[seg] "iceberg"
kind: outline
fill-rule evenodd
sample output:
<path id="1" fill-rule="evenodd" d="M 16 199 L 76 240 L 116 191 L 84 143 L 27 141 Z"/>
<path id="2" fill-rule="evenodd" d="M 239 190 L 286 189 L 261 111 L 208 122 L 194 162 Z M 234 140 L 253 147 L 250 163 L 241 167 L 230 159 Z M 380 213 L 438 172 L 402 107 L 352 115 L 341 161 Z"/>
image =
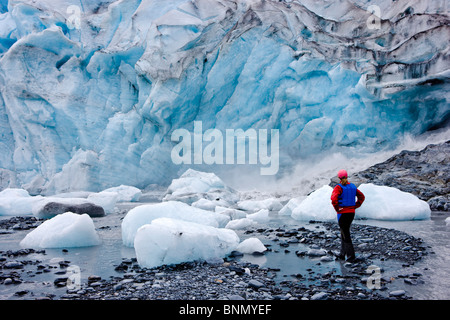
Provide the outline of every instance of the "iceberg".
<path id="1" fill-rule="evenodd" d="M 104 209 L 106 213 L 111 213 L 115 210 L 117 202 L 137 202 L 142 195 L 142 191 L 137 188 L 132 186 L 120 185 L 121 186 L 113 187 L 109 188 L 97 193 L 94 192 L 89 194 L 87 198 L 88 201 L 100 206 Z"/>
<path id="2" fill-rule="evenodd" d="M 185 203 L 176 201 L 169 201 L 165 202 L 138 206 L 130 210 L 124 218 L 121 227 L 123 244 L 132 248 L 137 230 L 143 225 L 151 223 L 154 219 L 161 218 L 168 218 L 197 223 L 214 227 L 225 227 L 230 220 L 230 218 L 226 215 L 193 207 Z"/>
<path id="3" fill-rule="evenodd" d="M 236 250 L 242 253 L 252 254 L 255 253 L 262 253 L 267 250 L 267 249 L 261 241 L 261 240 L 255 237 L 254 237 L 243 240 L 237 247 Z"/>
<path id="4" fill-rule="evenodd" d="M 212 227 L 201 224 L 174 219 L 166 218 L 159 218 L 154 220 L 149 224 L 144 225 L 137 230 L 134 242 L 134 246 L 138 263 L 142 267 L 152 268 L 163 265 L 167 265 L 200 260 L 206 260 L 222 258 L 236 249 L 239 243 L 239 238 L 233 230 Z"/>
<path id="5" fill-rule="evenodd" d="M 292 214 L 293 209 L 294 209 L 300 205 L 300 203 L 307 197 L 296 197 L 298 198 L 293 198 L 288 201 L 282 208 L 279 212 L 279 215 L 284 216 L 284 215 L 289 216 L 293 215 Z"/>
<path id="6" fill-rule="evenodd" d="M 217 206 L 215 208 L 215 212 L 223 214 L 229 216 L 231 220 L 237 219 L 246 218 L 247 214 L 243 211 L 236 209 L 229 208 L 225 207 Z"/>
<path id="7" fill-rule="evenodd" d="M 279 153 L 280 167 L 276 177 L 289 176 L 291 168 L 300 161 L 314 161 L 326 154 L 339 152 L 350 155 L 364 155 L 396 147 L 404 135 L 417 136 L 431 129 L 445 126 L 449 118 L 449 73 L 448 44 L 449 20 L 441 1 L 377 1 L 379 17 L 368 8 L 374 5 L 370 0 L 323 1 L 211 0 L 188 0 L 158 1 L 152 0 L 87 2 L 18 0 L 9 2 L 0 15 L 0 180 L 0 188 L 24 188 L 32 194 L 50 195 L 63 192 L 84 191 L 96 192 L 124 184 L 143 189 L 150 184 L 166 185 L 189 167 L 173 163 L 171 155 L 175 143 L 170 138 L 174 131 L 182 129 L 193 133 L 194 122 L 202 121 L 204 131 L 217 129 L 224 133 L 227 129 L 279 130 Z M 225 177 L 247 175 L 260 169 L 241 165 L 234 159 L 234 165 L 202 164 L 188 166 L 197 170 L 212 171 Z M 379 22 L 373 25 L 368 23 L 372 18 Z"/>
<path id="8" fill-rule="evenodd" d="M 76 213 L 87 213 L 92 217 L 97 217 L 102 216 L 106 213 L 111 213 L 115 210 L 117 202 L 137 202 L 142 194 L 141 190 L 131 186 L 122 185 L 110 188 L 97 193 L 84 191 L 62 193 L 51 196 L 31 196 L 27 190 L 16 188 L 8 188 L 0 192 L 0 215 L 33 215 L 39 218 L 47 219 L 64 212 L 69 211 Z M 60 211 L 64 208 L 69 208 L 65 211 Z"/>
<path id="9" fill-rule="evenodd" d="M 114 212 L 116 204 L 118 201 L 118 193 L 114 192 L 102 191 L 98 193 L 92 193 L 87 197 L 87 201 L 91 202 L 97 205 L 102 207 L 106 213 L 110 213 Z"/>
<path id="10" fill-rule="evenodd" d="M 77 247 L 94 246 L 100 244 L 100 240 L 96 232 L 94 223 L 90 217 L 86 214 L 81 215 L 70 212 L 66 212 L 66 213 L 58 215 L 51 219 L 45 221 L 35 229 L 26 235 L 24 239 L 20 243 L 21 247 L 40 248 L 64 248 Z"/>
<path id="11" fill-rule="evenodd" d="M 357 209 L 357 215 L 361 218 L 367 218 L 381 220 L 426 220 L 431 218 L 431 210 L 429 204 L 410 193 L 402 191 L 394 187 L 380 186 L 368 183 L 370 184 L 361 184 L 358 189 L 366 195 L 365 201 L 361 207 Z"/>
<path id="12" fill-rule="evenodd" d="M 245 229 L 251 226 L 257 225 L 259 223 L 253 219 L 247 218 L 240 218 L 238 219 L 229 221 L 224 228 L 237 230 L 241 229 Z"/>
<path id="13" fill-rule="evenodd" d="M 220 206 L 233 206 L 239 199 L 239 193 L 226 185 L 218 176 L 213 173 L 197 171 L 198 170 L 189 169 L 176 179 L 173 179 L 166 192 L 163 201 L 180 201 L 200 207 L 208 207 L 214 210 L 215 206 L 213 203 Z"/>
<path id="14" fill-rule="evenodd" d="M 226 224 L 225 228 L 234 229 L 245 229 L 251 226 L 254 226 L 260 223 L 262 224 L 268 222 L 270 219 L 269 214 L 269 210 L 267 209 L 262 209 L 258 211 L 253 213 L 243 215 L 235 216 L 234 215 L 234 219 L 230 221 Z"/>
<path id="15" fill-rule="evenodd" d="M 200 208 L 202 209 L 211 211 L 215 211 L 216 207 L 220 207 L 223 205 L 229 205 L 220 200 L 216 201 L 212 200 L 209 200 L 202 198 L 192 203 L 193 208 L 194 207 Z"/>
<path id="16" fill-rule="evenodd" d="M 425 220 L 430 218 L 431 214 L 431 210 L 427 202 L 421 200 L 413 194 L 402 191 L 392 187 L 374 185 L 375 184 L 361 184 L 358 188 L 365 196 L 365 200 L 362 206 L 356 210 L 355 219 L 368 219 L 394 221 L 413 220 Z M 297 220 L 307 220 L 328 221 L 337 219 L 336 213 L 331 203 L 331 194 L 333 189 L 327 185 L 324 186 L 313 192 L 297 206 L 292 211 L 291 217 Z"/>
<path id="17" fill-rule="evenodd" d="M 310 193 L 299 205 L 292 209 L 291 218 L 298 220 L 307 221 L 311 220 L 320 221 L 325 221 L 336 220 L 337 216 L 336 212 L 334 208 L 331 203 L 331 194 L 333 189 L 329 185 L 325 185 L 320 188 Z"/>
<path id="18" fill-rule="evenodd" d="M 247 213 L 247 218 L 254 221 L 259 223 L 263 223 L 269 221 L 269 210 L 267 209 L 262 209 L 254 213 L 248 214 Z"/>
<path id="19" fill-rule="evenodd" d="M 29 215 L 33 214 L 33 208 L 35 204 L 44 198 L 41 196 L 32 197 L 27 191 L 23 189 L 13 188 L 8 188 L 0 192 L 0 215 L 9 215 L 14 216 L 25 215 Z"/>
<path id="20" fill-rule="evenodd" d="M 58 214 L 73 210 L 77 211 L 73 213 L 87 213 L 93 216 L 104 216 L 104 210 L 85 198 L 56 197 L 31 196 L 25 189 L 12 189 L 8 188 L 0 192 L 0 215 L 11 215 L 15 216 L 26 215 L 33 215 L 39 218 L 46 219 L 51 218 Z"/>
<path id="21" fill-rule="evenodd" d="M 107 192 L 116 193 L 117 195 L 117 202 L 138 202 L 140 199 L 142 195 L 142 191 L 136 187 L 124 185 L 120 185 L 120 186 L 108 188 L 108 189 L 103 190 L 103 192 Z"/>
<path id="22" fill-rule="evenodd" d="M 243 200 L 238 202 L 237 205 L 241 210 L 252 212 L 261 211 L 259 210 L 265 209 L 271 211 L 278 211 L 282 209 L 283 207 L 280 201 L 274 198 L 266 198 L 268 199 L 260 200 Z"/>

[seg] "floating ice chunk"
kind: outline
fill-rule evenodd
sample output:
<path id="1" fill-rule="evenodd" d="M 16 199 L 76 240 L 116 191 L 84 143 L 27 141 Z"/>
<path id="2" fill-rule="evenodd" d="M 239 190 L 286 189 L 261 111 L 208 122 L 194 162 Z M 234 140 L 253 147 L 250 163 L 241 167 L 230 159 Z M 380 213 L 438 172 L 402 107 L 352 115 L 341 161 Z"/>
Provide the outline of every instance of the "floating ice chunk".
<path id="1" fill-rule="evenodd" d="M 192 206 L 206 210 L 215 211 L 216 204 L 213 201 L 201 198 L 193 203 L 192 202 Z"/>
<path id="2" fill-rule="evenodd" d="M 222 180 L 213 173 L 202 172 L 191 169 L 188 169 L 185 173 L 181 175 L 179 179 L 174 179 L 168 188 L 167 192 L 175 196 L 178 195 L 193 193 L 204 193 L 209 191 L 212 189 L 222 189 L 226 187 Z"/>
<path id="3" fill-rule="evenodd" d="M 8 188 L 0 192 L 0 215 L 9 215 L 13 216 L 22 215 L 31 215 L 33 212 L 33 206 L 44 197 L 40 196 L 33 197 L 25 190 L 12 188 Z"/>
<path id="4" fill-rule="evenodd" d="M 93 192 L 81 191 L 57 194 L 55 196 L 43 198 L 46 204 L 50 201 L 59 203 L 79 205 L 88 202 L 103 208 L 106 213 L 112 213 L 115 209 L 117 202 L 132 202 L 139 201 L 142 194 L 141 190 L 132 186 L 120 185 L 120 186 L 107 189 L 100 192 Z M 39 210 L 35 208 L 35 212 L 39 212 Z M 49 218 L 47 217 L 39 216 L 43 218 Z M 61 198 L 59 200 L 54 198 Z"/>
<path id="5" fill-rule="evenodd" d="M 274 211 L 281 210 L 283 207 L 280 201 L 274 198 L 267 198 L 269 199 L 259 200 L 243 200 L 238 202 L 237 204 L 240 209 L 248 211 L 254 212 L 258 211 L 262 209 L 266 209 L 272 211 Z"/>
<path id="6" fill-rule="evenodd" d="M 358 189 L 365 194 L 365 201 L 361 207 L 357 209 L 355 218 L 363 218 L 379 220 L 416 220 L 429 219 L 431 212 L 429 205 L 425 201 L 421 200 L 411 193 L 404 192 L 393 187 L 381 186 L 370 184 L 361 184 Z M 336 213 L 331 203 L 331 194 L 333 189 L 330 186 L 326 185 L 321 188 L 313 192 L 296 207 L 292 211 L 292 218 L 299 220 L 317 220 L 324 221 L 337 219 Z"/>
<path id="7" fill-rule="evenodd" d="M 223 257 L 235 250 L 239 243 L 239 238 L 233 230 L 213 227 L 191 222 L 167 218 L 158 218 L 138 229 L 134 240 L 134 244 L 137 260 L 140 266 L 150 268 L 168 264 L 175 264 L 185 262 L 200 260 L 208 260 Z"/>
<path id="8" fill-rule="evenodd" d="M 72 191 L 74 192 L 69 192 L 61 193 L 53 195 L 53 197 L 64 198 L 86 198 L 91 194 L 94 192 L 84 191 Z"/>
<path id="9" fill-rule="evenodd" d="M 420 220 L 429 219 L 431 214 L 431 210 L 428 203 L 411 194 L 392 187 L 382 186 L 371 184 L 361 184 L 358 189 L 366 195 L 365 201 L 361 207 L 356 211 L 359 218 L 364 218 L 382 220 Z"/>
<path id="10" fill-rule="evenodd" d="M 110 213 L 114 212 L 117 202 L 134 202 L 138 201 L 142 195 L 141 190 L 137 188 L 132 186 L 120 185 L 120 186 L 109 188 L 97 193 L 90 193 L 86 196 L 88 201 L 100 206 L 104 209 L 106 213 Z"/>
<path id="11" fill-rule="evenodd" d="M 152 222 L 152 220 L 163 217 L 176 219 L 198 223 L 215 227 L 224 227 L 230 220 L 229 216 L 193 207 L 185 203 L 176 201 L 169 201 L 155 204 L 141 205 L 130 210 L 122 221 L 122 239 L 125 246 L 133 246 L 134 238 L 139 227 Z"/>
<path id="12" fill-rule="evenodd" d="M 17 188 L 8 188 L 0 192 L 0 198 L 7 198 L 26 197 L 30 197 L 29 193 L 26 190 Z"/>
<path id="13" fill-rule="evenodd" d="M 173 179 L 167 190 L 166 194 L 162 200 L 167 201 L 172 200 L 185 202 L 190 204 L 204 198 L 210 200 L 220 200 L 226 203 L 234 203 L 239 200 L 239 196 L 236 191 L 225 185 L 223 181 L 213 173 L 202 172 L 191 169 L 189 169 L 177 179 Z"/>
<path id="14" fill-rule="evenodd" d="M 309 221 L 310 220 L 331 220 L 336 219 L 337 215 L 331 203 L 331 194 L 333 189 L 329 185 L 325 185 L 319 189 L 314 191 L 296 207 L 292 211 L 291 217 L 297 220 Z"/>
<path id="15" fill-rule="evenodd" d="M 245 229 L 251 226 L 253 226 L 257 224 L 257 222 L 251 219 L 247 218 L 243 218 L 241 219 L 231 220 L 230 223 L 229 221 L 225 227 L 225 228 L 230 229 L 238 230 L 239 229 Z"/>
<path id="16" fill-rule="evenodd" d="M 262 209 L 257 212 L 252 214 L 247 214 L 247 218 L 252 220 L 256 222 L 263 223 L 268 221 L 269 219 L 269 210 L 267 209 Z"/>
<path id="17" fill-rule="evenodd" d="M 202 198 L 192 203 L 192 206 L 206 210 L 215 211 L 216 207 L 219 206 L 228 206 L 229 204 L 225 201 L 220 199 L 218 200 L 210 200 Z"/>
<path id="18" fill-rule="evenodd" d="M 102 191 L 105 192 L 113 192 L 117 193 L 117 201 L 120 202 L 135 202 L 139 201 L 139 200 L 142 195 L 142 191 L 136 187 L 124 185 L 120 185 L 120 186 L 109 188 L 105 190 Z"/>
<path id="19" fill-rule="evenodd" d="M 445 220 L 446 225 L 449 226 L 450 226 L 450 217 L 447 217 Z"/>
<path id="20" fill-rule="evenodd" d="M 87 198 L 88 201 L 100 206 L 104 209 L 106 213 L 110 213 L 114 212 L 114 210 L 119 198 L 119 194 L 116 192 L 102 191 L 102 192 L 90 194 Z"/>
<path id="21" fill-rule="evenodd" d="M 215 207 L 215 212 L 229 216 L 231 220 L 246 218 L 247 214 L 243 211 L 235 209 L 218 206 Z"/>
<path id="22" fill-rule="evenodd" d="M 26 236 L 20 243 L 21 247 L 42 248 L 58 248 L 79 247 L 92 246 L 100 244 L 100 240 L 95 230 L 94 224 L 91 218 L 86 214 L 79 215 L 69 212 L 58 215 L 51 219 L 44 222 L 35 229 L 26 235 Z"/>
<path id="23" fill-rule="evenodd" d="M 12 215 L 16 216 L 21 215 L 33 215 L 39 218 L 46 219 L 52 218 L 57 214 L 63 213 L 71 210 L 69 209 L 61 212 L 55 205 L 50 208 L 45 206 L 51 203 L 59 205 L 59 208 L 70 207 L 77 208 L 77 210 L 87 209 L 88 211 L 82 213 L 86 213 L 90 214 L 95 211 L 96 216 L 101 216 L 100 211 L 104 211 L 100 208 L 96 208 L 92 205 L 98 205 L 103 208 L 103 203 L 96 203 L 89 201 L 85 198 L 74 198 L 68 197 L 76 194 L 54 196 L 50 197 L 36 196 L 30 196 L 26 190 L 20 189 L 4 189 L 0 194 L 0 215 Z M 77 211 L 74 213 L 80 213 Z"/>
<path id="24" fill-rule="evenodd" d="M 279 215 L 291 215 L 293 210 L 300 205 L 300 203 L 307 197 L 302 197 L 300 198 L 293 198 L 279 211 Z"/>
<path id="25" fill-rule="evenodd" d="M 229 221 L 225 227 L 225 228 L 232 229 L 244 229 L 258 224 L 259 223 L 264 223 L 268 221 L 269 221 L 269 210 L 265 209 L 262 209 L 257 212 L 252 214 L 247 214 L 246 217 Z M 238 210 L 234 210 L 239 212 L 241 212 Z"/>
<path id="26" fill-rule="evenodd" d="M 254 237 L 243 240 L 237 247 L 236 250 L 242 253 L 246 253 L 251 254 L 256 252 L 257 253 L 261 253 L 267 250 L 267 249 L 261 241 L 261 240 L 255 237 Z"/>

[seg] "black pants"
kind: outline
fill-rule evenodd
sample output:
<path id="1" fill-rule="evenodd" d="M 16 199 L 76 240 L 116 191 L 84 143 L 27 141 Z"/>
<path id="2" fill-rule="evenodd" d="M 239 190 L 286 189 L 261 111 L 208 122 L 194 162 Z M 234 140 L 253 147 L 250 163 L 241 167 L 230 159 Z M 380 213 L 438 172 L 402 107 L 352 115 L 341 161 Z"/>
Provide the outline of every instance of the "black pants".
<path id="1" fill-rule="evenodd" d="M 347 258 L 353 258 L 355 257 L 355 253 L 351 238 L 350 232 L 350 228 L 351 224 L 354 219 L 355 215 L 355 213 L 342 213 L 339 218 L 338 223 L 340 228 L 341 236 L 341 249 L 340 254 L 342 257 L 347 256 Z"/>

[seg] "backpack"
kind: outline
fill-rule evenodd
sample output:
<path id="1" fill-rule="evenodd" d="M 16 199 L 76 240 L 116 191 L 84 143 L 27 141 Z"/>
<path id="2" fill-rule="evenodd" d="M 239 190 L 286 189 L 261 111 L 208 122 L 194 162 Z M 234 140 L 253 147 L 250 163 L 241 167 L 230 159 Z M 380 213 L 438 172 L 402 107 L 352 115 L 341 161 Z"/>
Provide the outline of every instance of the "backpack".
<path id="1" fill-rule="evenodd" d="M 339 204 L 342 208 L 343 207 L 355 206 L 356 202 L 355 198 L 356 196 L 356 191 L 357 189 L 355 185 L 351 183 L 345 185 L 339 184 L 338 185 L 342 188 L 342 192 L 339 196 Z"/>

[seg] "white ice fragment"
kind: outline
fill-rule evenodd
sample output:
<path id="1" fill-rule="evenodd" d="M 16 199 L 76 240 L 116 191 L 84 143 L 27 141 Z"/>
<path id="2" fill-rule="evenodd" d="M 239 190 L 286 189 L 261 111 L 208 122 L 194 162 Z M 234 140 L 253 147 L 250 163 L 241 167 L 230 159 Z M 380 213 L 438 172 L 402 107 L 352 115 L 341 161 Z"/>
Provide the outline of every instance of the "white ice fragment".
<path id="1" fill-rule="evenodd" d="M 392 187 L 383 186 L 379 186 L 372 184 L 361 184 L 358 188 L 365 196 L 365 200 L 361 207 L 357 209 L 355 219 L 362 218 L 381 220 L 421 220 L 430 218 L 431 211 L 428 204 L 414 195 Z M 337 219 L 336 212 L 331 204 L 331 194 L 333 189 L 329 185 L 325 185 L 312 193 L 296 207 L 292 211 L 292 218 L 299 220 L 315 220 L 324 221 Z"/>
<path id="2" fill-rule="evenodd" d="M 247 214 L 247 218 L 259 223 L 263 223 L 269 221 L 269 210 L 267 209 L 262 209 L 252 214 Z"/>
<path id="3" fill-rule="evenodd" d="M 201 199 L 206 199 L 212 201 L 217 201 L 217 204 L 223 206 L 227 206 L 238 201 L 239 197 L 238 193 L 230 187 L 226 186 L 224 182 L 218 177 L 214 173 L 202 172 L 191 169 L 189 169 L 177 179 L 173 179 L 171 184 L 169 186 L 163 200 L 168 201 L 172 200 L 185 202 L 189 204 L 193 203 Z M 200 205 L 203 203 L 198 203 L 195 205 Z"/>
<path id="4" fill-rule="evenodd" d="M 133 246 L 134 238 L 139 227 L 152 222 L 152 220 L 165 217 L 198 223 L 215 227 L 223 227 L 231 220 L 228 216 L 194 207 L 182 202 L 174 201 L 169 201 L 160 203 L 143 205 L 131 209 L 124 218 L 122 222 L 122 239 L 125 246 Z"/>
<path id="5" fill-rule="evenodd" d="M 431 210 L 427 202 L 421 200 L 416 196 L 410 193 L 391 187 L 374 185 L 375 184 L 363 184 L 359 186 L 359 190 L 365 194 L 365 201 L 361 207 L 356 211 L 359 218 L 364 218 L 380 220 L 422 220 L 429 219 L 431 214 Z"/>
<path id="6" fill-rule="evenodd" d="M 100 244 L 100 240 L 96 232 L 92 218 L 85 214 L 80 215 L 69 212 L 58 215 L 44 222 L 35 229 L 26 235 L 24 239 L 20 243 L 21 247 L 42 248 L 60 248 L 79 247 L 92 246 Z"/>
<path id="7" fill-rule="evenodd" d="M 282 209 L 283 207 L 280 201 L 274 198 L 267 198 L 269 199 L 259 200 L 243 200 L 238 202 L 237 204 L 240 209 L 247 211 L 254 212 L 258 211 L 262 209 L 266 209 L 272 211 L 277 211 Z"/>
<path id="8" fill-rule="evenodd" d="M 253 226 L 257 224 L 257 222 L 251 219 L 247 218 L 242 218 L 240 219 L 232 220 L 226 224 L 225 228 L 230 229 L 238 230 L 239 229 L 245 229 L 251 226 Z"/>
<path id="9" fill-rule="evenodd" d="M 231 220 L 246 218 L 247 216 L 247 214 L 243 211 L 236 209 L 229 208 L 225 207 L 217 206 L 215 208 L 215 212 L 229 216 Z"/>
<path id="10" fill-rule="evenodd" d="M 287 204 L 283 206 L 283 208 L 279 211 L 279 215 L 286 215 L 290 216 L 291 215 L 293 210 L 300 205 L 300 203 L 307 197 L 299 197 L 297 198 L 293 198 L 289 200 Z"/>
<path id="11" fill-rule="evenodd" d="M 114 192 L 102 191 L 102 192 L 90 194 L 87 198 L 88 201 L 94 204 L 102 207 L 106 213 L 112 213 L 114 210 L 119 197 L 118 193 Z"/>
<path id="12" fill-rule="evenodd" d="M 336 212 L 333 207 L 331 203 L 331 194 L 333 189 L 329 185 L 324 185 L 324 186 L 314 191 L 296 207 L 292 211 L 291 215 L 293 219 L 306 221 L 313 220 L 331 220 L 336 219 Z"/>
<path id="13" fill-rule="evenodd" d="M 103 190 L 103 192 L 112 192 L 117 193 L 117 202 L 135 202 L 139 201 L 139 200 L 142 195 L 142 191 L 136 187 L 124 185 L 120 185 L 120 186 L 108 188 L 108 189 Z"/>
<path id="14" fill-rule="evenodd" d="M 44 198 L 40 196 L 34 197 L 30 196 L 26 190 L 13 188 L 8 188 L 0 192 L 0 215 L 9 215 L 13 216 L 22 215 L 31 215 L 33 212 L 33 206 L 38 202 Z"/>
<path id="15" fill-rule="evenodd" d="M 167 218 L 159 218 L 154 220 L 149 224 L 144 225 L 138 229 L 134 241 L 134 245 L 137 260 L 140 266 L 150 268 L 168 264 L 175 264 L 185 262 L 200 260 L 209 260 L 223 257 L 235 250 L 239 243 L 239 238 L 236 233 L 232 230 L 203 225 L 197 223 Z"/>
<path id="16" fill-rule="evenodd" d="M 261 241 L 261 240 L 255 237 L 254 237 L 243 240 L 237 247 L 236 250 L 242 253 L 246 253 L 251 254 L 256 252 L 257 253 L 261 253 L 267 250 L 267 249 Z"/>

